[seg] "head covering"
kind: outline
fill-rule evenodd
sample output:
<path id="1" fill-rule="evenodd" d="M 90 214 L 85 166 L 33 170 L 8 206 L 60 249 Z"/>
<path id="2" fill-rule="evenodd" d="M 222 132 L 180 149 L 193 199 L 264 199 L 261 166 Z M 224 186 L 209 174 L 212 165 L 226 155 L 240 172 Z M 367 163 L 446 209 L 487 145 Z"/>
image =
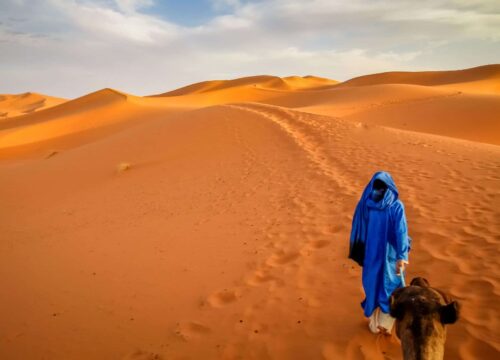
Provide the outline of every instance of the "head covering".
<path id="1" fill-rule="evenodd" d="M 364 190 L 358 203 L 353 217 L 350 244 L 349 258 L 355 260 L 359 265 L 363 266 L 364 254 L 364 244 L 366 243 L 368 215 L 369 208 L 384 210 L 392 205 L 398 198 L 398 190 L 391 175 L 387 172 L 383 171 L 379 171 L 374 174 Z M 383 198 L 380 201 L 376 202 L 371 199 L 370 195 L 373 189 L 373 182 L 378 179 L 383 182 L 388 186 Z"/>

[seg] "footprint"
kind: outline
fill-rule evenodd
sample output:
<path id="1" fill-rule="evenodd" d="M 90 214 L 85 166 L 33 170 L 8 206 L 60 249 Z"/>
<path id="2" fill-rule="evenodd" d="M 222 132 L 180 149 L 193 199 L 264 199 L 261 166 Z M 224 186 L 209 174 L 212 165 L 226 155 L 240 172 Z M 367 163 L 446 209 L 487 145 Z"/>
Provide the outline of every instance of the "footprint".
<path id="1" fill-rule="evenodd" d="M 313 240 L 315 241 L 311 241 L 310 245 L 314 248 L 316 249 L 320 249 L 325 247 L 329 245 L 330 245 L 331 241 L 327 240 Z"/>
<path id="2" fill-rule="evenodd" d="M 223 290 L 215 293 L 210 296 L 207 301 L 211 306 L 216 307 L 222 307 L 234 302 L 238 299 L 239 295 L 239 294 L 236 290 L 232 289 L 225 289 Z"/>
<path id="3" fill-rule="evenodd" d="M 334 224 L 336 225 L 331 225 L 330 230 L 330 231 L 332 234 L 340 232 L 345 230 L 346 228 L 346 226 L 342 224 Z M 343 208 L 343 212 L 345 213 L 353 211 L 352 207 L 350 206 Z"/>
<path id="4" fill-rule="evenodd" d="M 271 256 L 267 261 L 266 263 L 271 266 L 276 266 L 285 265 L 291 262 L 292 262 L 300 256 L 299 252 L 295 251 L 291 251 L 287 252 L 283 251 L 279 251 Z"/>
<path id="5" fill-rule="evenodd" d="M 200 323 L 192 321 L 187 322 L 183 322 L 178 324 L 175 334 L 187 341 L 188 340 L 195 337 L 203 336 L 212 332 L 210 328 Z"/>
<path id="6" fill-rule="evenodd" d="M 261 285 L 265 283 L 277 280 L 277 278 L 270 274 L 265 270 L 257 270 L 248 278 L 247 283 L 249 285 L 256 286 Z"/>
<path id="7" fill-rule="evenodd" d="M 122 358 L 122 360 L 163 360 L 164 358 L 159 354 L 140 350 L 136 350 Z"/>

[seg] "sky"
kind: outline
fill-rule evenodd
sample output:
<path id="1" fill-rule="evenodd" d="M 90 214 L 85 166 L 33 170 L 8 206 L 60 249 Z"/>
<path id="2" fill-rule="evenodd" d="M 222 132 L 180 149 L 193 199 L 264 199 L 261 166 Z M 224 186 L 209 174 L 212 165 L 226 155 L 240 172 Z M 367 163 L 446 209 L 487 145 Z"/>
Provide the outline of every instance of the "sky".
<path id="1" fill-rule="evenodd" d="M 500 0 L 424 0 L 414 1 L 392 0 L 97 0 L 0 0 L 0 93 L 15 94 L 29 91 L 67 98 L 73 98 L 107 87 L 137 95 L 147 95 L 160 93 L 193 83 L 212 79 L 228 79 L 254 75 L 299 76 L 314 75 L 343 81 L 356 76 L 387 71 L 453 70 L 500 62 Z"/>

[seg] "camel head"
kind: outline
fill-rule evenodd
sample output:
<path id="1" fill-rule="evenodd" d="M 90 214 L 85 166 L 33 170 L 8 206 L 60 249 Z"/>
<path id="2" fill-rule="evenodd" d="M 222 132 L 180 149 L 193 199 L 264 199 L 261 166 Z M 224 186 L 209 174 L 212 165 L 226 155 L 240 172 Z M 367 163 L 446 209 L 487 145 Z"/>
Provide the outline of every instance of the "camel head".
<path id="1" fill-rule="evenodd" d="M 440 291 L 431 287 L 426 279 L 418 277 L 412 280 L 409 286 L 395 290 L 390 299 L 390 313 L 396 320 L 396 334 L 400 338 L 403 351 L 403 359 L 408 360 L 442 360 L 444 355 L 444 346 L 446 338 L 446 325 L 455 323 L 459 315 L 459 303 L 451 300 Z"/>

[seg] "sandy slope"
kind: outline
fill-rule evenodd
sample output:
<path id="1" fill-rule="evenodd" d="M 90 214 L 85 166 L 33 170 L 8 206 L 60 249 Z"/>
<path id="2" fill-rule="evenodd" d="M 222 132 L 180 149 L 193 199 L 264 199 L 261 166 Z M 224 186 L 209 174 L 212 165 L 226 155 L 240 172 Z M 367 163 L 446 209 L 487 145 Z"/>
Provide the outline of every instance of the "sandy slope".
<path id="1" fill-rule="evenodd" d="M 49 108 L 53 106 L 58 105 L 66 101 L 65 99 L 53 97 L 45 95 L 29 92 L 16 95 L 4 94 L 6 95 L 0 95 L 0 124 L 7 118 L 13 117 L 34 112 L 43 109 Z"/>
<path id="2" fill-rule="evenodd" d="M 447 136 L 494 144 L 500 144 L 500 95 L 492 94 L 467 93 L 449 89 L 411 85 L 388 84 L 384 85 L 374 85 L 352 88 L 330 90 L 331 95 L 327 101 L 312 102 L 297 108 L 301 110 L 314 113 L 339 117 L 355 122 L 383 125 L 396 128 Z"/>
<path id="3" fill-rule="evenodd" d="M 0 325 L 0 358 L 14 359 L 401 359 L 398 340 L 369 334 L 359 303 L 363 299 L 359 268 L 346 258 L 352 213 L 361 192 L 374 171 L 385 169 L 393 174 L 406 207 L 413 244 L 407 278 L 422 276 L 459 300 L 464 308 L 461 321 L 449 328 L 446 359 L 490 359 L 500 355 L 499 326 L 499 211 L 500 151 L 499 146 L 377 125 L 383 107 L 407 116 L 409 130 L 421 126 L 417 116 L 407 113 L 434 102 L 435 115 L 455 111 L 454 90 L 423 85 L 385 84 L 341 88 L 324 84 L 287 90 L 246 84 L 179 95 L 141 98 L 107 89 L 16 120 L 0 133 L 0 172 L 2 241 L 0 247 L 2 321 Z M 487 118 L 485 94 L 464 94 L 476 107 L 477 118 Z M 436 122 L 434 128 L 444 134 L 471 125 L 462 118 L 449 129 Z M 301 110 L 322 107 L 336 116 L 312 114 Z M 487 125 L 476 123 L 476 133 L 481 133 Z M 232 102 L 227 99 L 242 99 L 246 102 Z"/>
<path id="4" fill-rule="evenodd" d="M 312 76 L 294 77 L 255 76 L 231 80 L 219 80 L 202 82 L 162 94 L 148 97 L 138 97 L 110 89 L 101 90 L 36 113 L 10 118 L 0 122 L 0 149 L 19 152 L 21 146 L 30 145 L 83 132 L 87 134 L 85 142 L 136 123 L 157 114 L 161 116 L 213 105 L 229 104 L 236 102 L 255 102 L 286 107 L 313 113 L 347 119 L 352 121 L 449 136 L 500 145 L 500 122 L 497 115 L 500 111 L 500 95 L 495 90 L 500 84 L 499 65 L 489 65 L 477 68 L 447 72 L 401 73 L 387 73 L 364 76 L 341 83 L 331 80 Z"/>
<path id="5" fill-rule="evenodd" d="M 462 90 L 475 91 L 482 93 L 486 93 L 490 92 L 500 94 L 500 64 L 494 64 L 492 65 L 486 65 L 463 70 L 445 71 L 409 72 L 389 72 L 362 76 L 346 81 L 338 85 L 341 87 L 362 86 L 384 84 L 408 84 L 457 88 Z"/>
<path id="6" fill-rule="evenodd" d="M 287 90 L 308 89 L 329 86 L 339 83 L 334 80 L 312 76 L 298 77 L 300 76 L 291 76 L 282 78 L 274 76 L 261 75 L 241 78 L 230 80 L 214 80 L 197 83 L 190 85 L 168 92 L 152 96 L 156 97 L 179 96 L 183 95 L 204 93 L 227 89 L 232 89 L 244 87 L 252 87 L 265 88 L 273 90 Z"/>
<path id="7" fill-rule="evenodd" d="M 0 149 L 3 149 L 0 158 L 7 158 L 14 154 L 37 151 L 43 153 L 52 153 L 56 149 L 70 147 L 85 143 L 159 116 L 164 118 L 171 113 L 182 110 L 182 105 L 165 103 L 160 103 L 154 99 L 142 98 L 127 94 L 111 89 L 103 89 L 98 91 L 33 114 L 16 117 L 0 122 Z"/>

